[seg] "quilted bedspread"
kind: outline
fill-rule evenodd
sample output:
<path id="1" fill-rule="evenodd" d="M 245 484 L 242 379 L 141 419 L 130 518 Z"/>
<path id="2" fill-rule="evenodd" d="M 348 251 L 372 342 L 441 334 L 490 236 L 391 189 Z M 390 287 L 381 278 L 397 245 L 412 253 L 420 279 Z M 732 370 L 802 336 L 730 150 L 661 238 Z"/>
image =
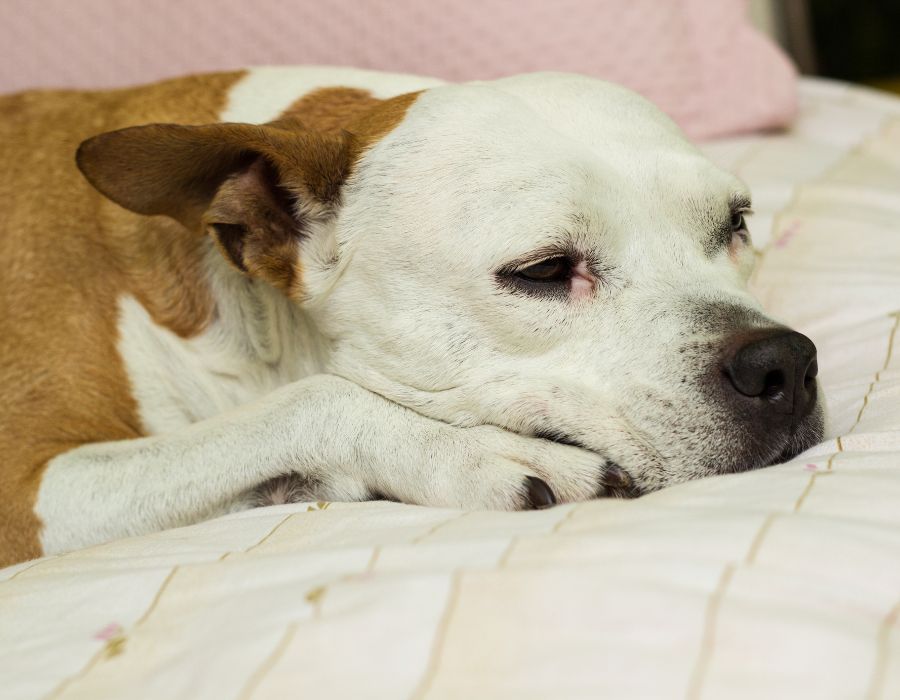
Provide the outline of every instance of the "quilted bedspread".
<path id="1" fill-rule="evenodd" d="M 254 510 L 185 528 L 111 543 L 0 570 L 0 696 L 5 700 L 40 698 L 258 699 L 263 698 L 597 698 L 900 699 L 900 162 L 900 99 L 837 83 L 804 81 L 800 119 L 791 131 L 705 144 L 708 155 L 744 178 L 753 189 L 756 214 L 751 224 L 760 259 L 752 283 L 768 310 L 816 340 L 830 415 L 829 439 L 791 462 L 770 469 L 691 482 L 632 501 L 604 500 L 527 513 L 459 512 L 380 502 L 299 504 Z"/>

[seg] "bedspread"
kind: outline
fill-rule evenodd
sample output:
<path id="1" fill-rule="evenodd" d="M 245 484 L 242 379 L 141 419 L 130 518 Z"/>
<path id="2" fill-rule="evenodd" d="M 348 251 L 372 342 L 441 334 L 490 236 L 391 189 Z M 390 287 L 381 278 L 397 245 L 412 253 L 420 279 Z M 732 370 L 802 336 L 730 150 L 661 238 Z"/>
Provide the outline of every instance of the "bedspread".
<path id="1" fill-rule="evenodd" d="M 254 510 L 155 535 L 123 540 L 0 570 L 0 696 L 5 700 L 32 698 L 365 698 L 816 698 L 900 698 L 900 110 L 900 99 L 838 83 L 805 80 L 798 123 L 788 132 L 712 142 L 702 146 L 713 159 L 745 178 L 754 193 L 753 233 L 760 258 L 751 283 L 769 311 L 816 340 L 830 417 L 829 440 L 786 464 L 759 471 L 694 481 L 631 501 L 604 500 L 526 513 L 460 512 L 381 502 L 298 504 Z"/>

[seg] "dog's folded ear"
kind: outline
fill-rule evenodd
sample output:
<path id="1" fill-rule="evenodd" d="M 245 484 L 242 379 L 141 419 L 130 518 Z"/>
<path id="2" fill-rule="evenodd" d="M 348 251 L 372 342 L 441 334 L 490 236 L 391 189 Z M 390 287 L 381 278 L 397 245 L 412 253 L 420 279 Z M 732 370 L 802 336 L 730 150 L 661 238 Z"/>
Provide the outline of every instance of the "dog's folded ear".
<path id="1" fill-rule="evenodd" d="M 350 172 L 354 142 L 350 134 L 325 135 L 304 130 L 299 123 L 284 120 L 266 125 L 232 124 L 228 123 L 197 126 L 154 124 L 104 133 L 82 142 L 75 159 L 83 175 L 99 192 L 126 209 L 145 215 L 164 215 L 175 219 L 194 232 L 209 232 L 230 261 L 241 271 L 266 280 L 289 294 L 296 294 L 298 243 L 311 227 L 328 219 L 337 208 L 342 184 Z"/>

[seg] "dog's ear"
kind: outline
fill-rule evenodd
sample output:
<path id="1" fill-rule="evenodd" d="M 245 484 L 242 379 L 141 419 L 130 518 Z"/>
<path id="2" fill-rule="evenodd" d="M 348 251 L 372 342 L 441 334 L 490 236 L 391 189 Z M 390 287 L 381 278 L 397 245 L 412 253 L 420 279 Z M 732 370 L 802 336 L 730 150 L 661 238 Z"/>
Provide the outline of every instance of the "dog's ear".
<path id="1" fill-rule="evenodd" d="M 264 279 L 293 297 L 299 295 L 298 243 L 312 226 L 328 219 L 337 208 L 342 184 L 350 171 L 354 142 L 348 134 L 324 135 L 304 130 L 299 123 L 284 120 L 266 125 L 220 124 L 197 126 L 154 124 L 104 133 L 82 142 L 75 157 L 79 168 L 93 186 L 112 201 L 138 214 L 171 216 L 192 231 L 210 233 L 231 263 L 243 272 Z"/>

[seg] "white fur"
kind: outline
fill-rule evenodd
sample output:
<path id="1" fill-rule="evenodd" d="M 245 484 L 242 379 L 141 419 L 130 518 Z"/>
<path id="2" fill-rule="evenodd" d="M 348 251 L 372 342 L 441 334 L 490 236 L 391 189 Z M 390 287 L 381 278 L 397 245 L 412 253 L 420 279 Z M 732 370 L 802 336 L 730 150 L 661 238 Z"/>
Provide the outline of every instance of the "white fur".
<path id="1" fill-rule="evenodd" d="M 257 124 L 275 120 L 294 102 L 304 95 L 320 88 L 337 86 L 367 90 L 374 97 L 382 99 L 406 93 L 431 88 L 444 83 L 439 79 L 410 75 L 387 73 L 351 68 L 321 66 L 298 68 L 282 66 L 255 67 L 230 91 L 228 103 L 221 116 L 222 122 L 240 122 Z"/>
<path id="2" fill-rule="evenodd" d="M 44 523 L 41 540 L 45 553 L 59 552 L 112 539 L 183 525 L 254 504 L 254 491 L 266 481 L 292 471 L 315 485 L 315 498 L 329 500 L 359 500 L 386 495 L 397 500 L 448 507 L 513 509 L 522 506 L 525 475 L 536 475 L 553 483 L 562 499 L 588 499 L 596 490 L 606 462 L 593 453 L 484 426 L 462 429 L 426 418 L 343 379 L 326 375 L 316 375 L 287 385 L 254 402 L 165 434 L 127 441 L 86 445 L 51 460 L 40 489 L 37 511 Z"/>
<path id="3" fill-rule="evenodd" d="M 227 265 L 210 242 L 207 263 L 212 295 L 217 300 L 215 319 L 210 328 L 200 336 L 186 340 L 154 322 L 142 305 L 130 295 L 120 298 L 119 349 L 127 371 L 143 425 L 149 434 L 165 434 L 254 400 L 290 382 L 322 371 L 326 352 L 322 339 L 299 308 L 269 285 L 245 277 Z"/>
<path id="4" fill-rule="evenodd" d="M 209 259 L 217 319 L 201 337 L 186 341 L 157 326 L 135 299 L 121 298 L 121 352 L 150 438 L 82 447 L 52 460 L 38 496 L 45 551 L 51 552 L 192 521 L 252 503 L 255 487 L 291 471 L 320 499 L 355 499 L 381 495 L 421 504 L 510 508 L 522 506 L 527 475 L 539 475 L 563 501 L 593 497 L 615 462 L 646 489 L 730 469 L 785 446 L 749 438 L 702 382 L 717 369 L 714 354 L 726 333 L 771 324 L 745 289 L 754 255 L 740 240 L 713 254 L 708 249 L 711 229 L 729 216 L 728 198 L 747 190 L 741 182 L 711 165 L 654 106 L 627 90 L 580 76 L 540 73 L 485 83 L 442 86 L 435 80 L 348 70 L 267 68 L 254 71 L 234 88 L 222 121 L 265 122 L 309 90 L 332 84 L 367 88 L 382 97 L 427 87 L 399 126 L 365 154 L 345 188 L 336 217 L 321 215 L 299 250 L 306 287 L 302 306 L 232 271 L 217 256 Z M 504 264 L 560 243 L 597 261 L 599 276 L 579 264 L 577 292 L 566 298 L 533 297 L 502 288 L 495 274 Z M 585 450 L 526 436 L 542 430 L 577 440 Z"/>
<path id="5" fill-rule="evenodd" d="M 751 451 L 779 451 L 778 440 L 739 444 L 747 428 L 699 394 L 700 372 L 721 373 L 711 358 L 729 331 L 774 325 L 745 288 L 754 257 L 749 245 L 737 245 L 735 262 L 724 249 L 711 257 L 705 250 L 712 224 L 727 217 L 729 196 L 747 193 L 743 183 L 709 163 L 653 105 L 623 88 L 574 75 L 532 74 L 482 84 L 452 85 L 428 91 L 413 105 L 404 123 L 374 148 L 345 192 L 345 203 L 335 234 L 342 252 L 342 280 L 313 307 L 317 326 L 335 340 L 328 369 L 427 415 L 466 426 L 486 422 L 523 432 L 546 429 L 564 434 L 626 466 L 645 488 L 741 467 Z M 591 300 L 535 300 L 498 292 L 491 274 L 501 263 L 562 240 L 597 257 L 604 268 Z M 706 308 L 733 310 L 734 323 L 701 323 Z M 703 357 L 687 350 L 704 345 Z M 414 136 L 427 128 L 427 143 Z"/>

